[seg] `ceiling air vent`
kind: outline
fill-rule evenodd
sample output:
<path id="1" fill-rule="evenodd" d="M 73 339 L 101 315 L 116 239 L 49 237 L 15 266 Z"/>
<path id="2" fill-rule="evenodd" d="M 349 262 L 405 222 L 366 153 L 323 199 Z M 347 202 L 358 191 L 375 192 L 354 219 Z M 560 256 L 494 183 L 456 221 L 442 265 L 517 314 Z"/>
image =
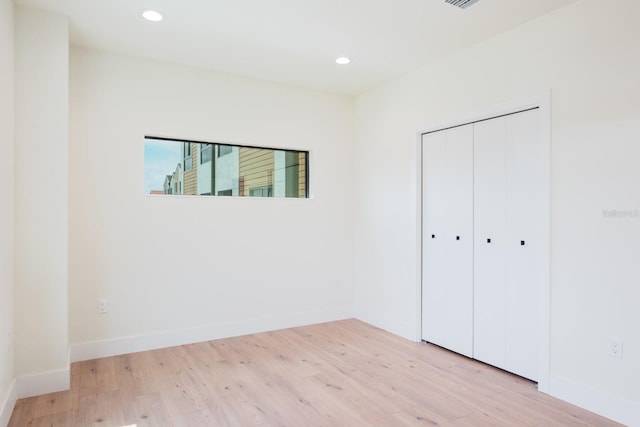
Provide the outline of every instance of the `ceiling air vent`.
<path id="1" fill-rule="evenodd" d="M 480 0 L 445 0 L 446 3 L 465 9 L 469 7 L 479 1 Z"/>

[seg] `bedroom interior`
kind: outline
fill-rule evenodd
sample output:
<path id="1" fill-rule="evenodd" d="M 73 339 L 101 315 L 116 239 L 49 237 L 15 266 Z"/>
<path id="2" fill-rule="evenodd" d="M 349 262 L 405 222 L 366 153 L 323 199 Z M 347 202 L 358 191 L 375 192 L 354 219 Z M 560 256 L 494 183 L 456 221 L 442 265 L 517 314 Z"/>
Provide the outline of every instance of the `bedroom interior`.
<path id="1" fill-rule="evenodd" d="M 74 405 L 74 382 L 85 374 L 87 399 L 100 388 L 115 395 L 116 369 L 141 366 L 135 358 L 169 358 L 177 369 L 202 368 L 202 342 L 225 349 L 211 352 L 217 364 L 229 359 L 229 375 L 249 359 L 247 335 L 263 343 L 253 361 L 283 382 L 286 370 L 303 379 L 293 390 L 335 392 L 333 372 L 304 365 L 293 349 L 354 372 L 338 379 L 356 393 L 344 401 L 320 398 L 310 406 L 362 421 L 364 415 L 348 406 L 361 397 L 372 405 L 370 417 L 409 425 L 411 410 L 428 408 L 429 381 L 403 364 L 410 359 L 431 375 L 450 366 L 449 397 L 478 384 L 470 369 L 496 378 L 487 391 L 513 383 L 515 416 L 526 416 L 527 398 L 561 405 L 548 420 L 570 424 L 561 417 L 579 410 L 584 423 L 640 425 L 640 315 L 635 302 L 639 300 L 640 206 L 639 84 L 640 32 L 635 21 L 640 4 L 632 0 L 544 0 L 538 1 L 480 0 L 464 9 L 441 0 L 295 2 L 291 0 L 241 2 L 192 0 L 180 6 L 168 1 L 0 0 L 0 180 L 6 189 L 0 215 L 0 425 L 7 425 L 25 397 L 37 422 L 53 422 Z M 440 325 L 461 327 L 445 337 L 463 332 L 465 345 L 480 354 L 482 333 L 496 328 L 479 296 L 505 298 L 487 310 L 504 312 L 504 346 L 532 341 L 514 326 L 509 291 L 485 286 L 497 270 L 511 276 L 513 263 L 487 255 L 500 248 L 500 235 L 512 236 L 508 226 L 488 236 L 479 232 L 512 219 L 495 203 L 473 205 L 474 190 L 493 200 L 515 200 L 480 184 L 509 185 L 508 148 L 465 158 L 477 168 L 451 168 L 458 191 L 441 190 L 447 218 L 461 219 L 434 223 L 444 231 L 428 231 L 428 173 L 446 173 L 423 159 L 429 132 L 476 123 L 533 104 L 541 109 L 539 134 L 549 146 L 541 168 L 546 193 L 512 206 L 543 206 L 543 231 L 516 238 L 511 254 L 544 247 L 533 304 L 534 315 L 537 364 L 535 384 L 422 341 L 450 346 L 424 334 L 434 322 L 423 323 L 434 311 L 422 311 L 442 290 L 423 291 L 440 267 L 427 268 L 428 245 L 442 242 L 449 261 L 464 246 L 466 268 L 449 263 L 449 272 L 460 273 L 467 310 Z M 145 194 L 145 136 L 306 153 L 304 197 L 170 197 Z M 389 384 L 414 382 L 425 395 L 397 392 L 399 406 L 378 404 L 378 382 L 363 382 L 365 375 L 378 380 L 390 372 L 369 366 L 387 356 L 404 377 L 388 377 Z M 195 396 L 181 409 L 163 397 L 168 418 L 221 416 Z M 442 423 L 470 423 L 483 400 L 434 413 Z M 476 358 L 509 370 L 511 353 L 492 347 Z M 253 421 L 287 422 L 276 405 Z M 163 20 L 149 23 L 140 14 L 149 7 L 162 12 Z M 66 392 L 55 404 L 28 397 Z M 104 357 L 107 377 L 89 375 Z M 197 359 L 180 366 L 185 349 L 194 349 Z M 469 138 L 458 147 L 466 157 L 475 142 Z M 341 342 L 353 350 L 343 357 L 334 345 Z M 472 228 L 471 234 L 455 234 L 459 223 Z M 460 295 L 442 301 L 457 310 Z M 267 185 L 263 183 L 252 194 L 270 195 Z M 121 411 L 113 423 L 133 422 Z M 135 401 L 147 412 L 153 400 Z M 234 399 L 227 413 L 239 413 Z M 432 147 L 447 152 L 453 143 Z M 466 203 L 464 210 L 450 209 L 456 203 Z"/>

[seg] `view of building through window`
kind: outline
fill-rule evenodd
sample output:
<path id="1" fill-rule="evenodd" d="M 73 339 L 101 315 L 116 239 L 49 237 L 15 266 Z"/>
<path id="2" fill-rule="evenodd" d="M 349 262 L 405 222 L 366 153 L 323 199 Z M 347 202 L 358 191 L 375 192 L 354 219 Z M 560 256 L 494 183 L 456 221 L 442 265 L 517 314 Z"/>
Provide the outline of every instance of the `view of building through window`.
<path id="1" fill-rule="evenodd" d="M 174 140 L 152 137 L 145 137 L 145 193 L 167 195 L 199 195 L 308 198 L 308 152 L 302 151 L 282 150 L 222 144 Z"/>

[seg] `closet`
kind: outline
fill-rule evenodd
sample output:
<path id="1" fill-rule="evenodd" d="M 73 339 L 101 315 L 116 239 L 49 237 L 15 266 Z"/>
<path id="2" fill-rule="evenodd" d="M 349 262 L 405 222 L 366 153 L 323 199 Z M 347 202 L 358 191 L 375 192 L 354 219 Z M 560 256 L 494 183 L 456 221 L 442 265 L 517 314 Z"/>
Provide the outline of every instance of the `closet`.
<path id="1" fill-rule="evenodd" d="M 473 125 L 466 125 L 443 131 L 423 135 L 423 195 L 423 226 L 423 288 L 422 329 L 423 339 L 467 356 L 473 356 L 473 129 Z"/>
<path id="2" fill-rule="evenodd" d="M 422 136 L 422 339 L 536 381 L 537 379 L 539 330 L 541 319 L 540 298 L 548 252 L 546 241 L 549 191 L 547 175 L 548 153 L 541 142 L 539 127 L 539 109 L 528 110 L 428 133 Z"/>

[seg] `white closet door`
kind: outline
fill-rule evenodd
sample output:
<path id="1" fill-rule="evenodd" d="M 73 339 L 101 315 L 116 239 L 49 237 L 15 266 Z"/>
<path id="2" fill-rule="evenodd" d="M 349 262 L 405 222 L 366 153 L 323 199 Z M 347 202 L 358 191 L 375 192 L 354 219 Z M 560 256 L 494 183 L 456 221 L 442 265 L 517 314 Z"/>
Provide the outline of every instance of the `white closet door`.
<path id="1" fill-rule="evenodd" d="M 542 275 L 546 250 L 543 245 L 544 239 L 544 230 L 548 191 L 545 187 L 544 149 L 540 141 L 538 118 L 538 109 L 508 116 L 506 120 L 507 150 L 507 199 L 506 211 L 507 227 L 506 276 L 506 316 L 507 320 L 506 337 L 506 362 L 505 369 L 532 380 L 538 380 L 537 368 L 539 320 L 539 296 L 545 279 Z"/>
<path id="2" fill-rule="evenodd" d="M 542 143 L 538 108 L 429 134 L 423 136 L 423 316 L 422 321 L 423 339 L 533 380 L 537 381 L 540 336 L 542 328 L 541 297 L 548 284 L 549 147 Z"/>
<path id="3" fill-rule="evenodd" d="M 422 338 L 426 341 L 434 343 L 442 346 L 446 346 L 446 330 L 442 326 L 443 322 L 447 315 L 446 308 L 443 303 L 446 299 L 446 291 L 445 287 L 446 279 L 445 247 L 446 213 L 446 135 L 445 131 L 423 135 L 422 140 L 422 164 L 423 174 L 422 178 L 423 204 L 422 209 L 423 215 L 422 256 Z"/>
<path id="4" fill-rule="evenodd" d="M 447 130 L 447 165 L 446 169 L 447 193 L 446 217 L 447 228 L 445 237 L 446 251 L 447 301 L 447 327 L 448 341 L 447 348 L 469 357 L 473 356 L 473 125 L 467 125 Z"/>
<path id="5" fill-rule="evenodd" d="M 423 136 L 423 222 L 423 318 L 423 339 L 468 356 L 473 355 L 473 125 L 467 125 Z"/>
<path id="6" fill-rule="evenodd" d="M 474 358 L 495 366 L 504 367 L 506 362 L 506 267 L 505 263 L 506 235 L 506 119 L 503 117 L 476 123 L 474 127 Z"/>

